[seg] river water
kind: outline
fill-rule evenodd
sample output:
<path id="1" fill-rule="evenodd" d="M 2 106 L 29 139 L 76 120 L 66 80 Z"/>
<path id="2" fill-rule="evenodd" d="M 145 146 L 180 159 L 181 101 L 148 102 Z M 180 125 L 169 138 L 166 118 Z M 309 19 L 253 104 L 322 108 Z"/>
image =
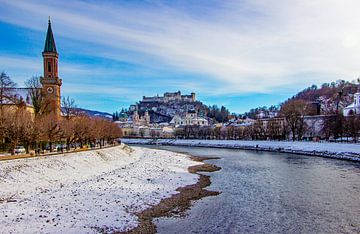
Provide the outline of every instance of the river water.
<path id="1" fill-rule="evenodd" d="M 154 146 L 154 147 L 168 150 L 187 153 L 197 156 L 210 156 L 221 157 L 221 159 L 207 161 L 223 168 L 219 172 L 203 173 L 211 176 L 212 185 L 208 189 L 222 192 L 219 196 L 209 197 L 193 202 L 193 206 L 186 213 L 185 217 L 160 218 L 155 220 L 159 233 L 293 233 L 360 233 L 360 163 L 317 157 L 278 153 L 260 152 L 226 149 L 198 148 L 167 146 Z"/>

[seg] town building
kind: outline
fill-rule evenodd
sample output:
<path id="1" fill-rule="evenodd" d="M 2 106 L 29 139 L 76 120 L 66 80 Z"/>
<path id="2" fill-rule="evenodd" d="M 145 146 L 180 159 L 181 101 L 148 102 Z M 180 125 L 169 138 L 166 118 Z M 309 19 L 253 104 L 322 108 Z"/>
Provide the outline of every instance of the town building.
<path id="1" fill-rule="evenodd" d="M 29 112 L 34 113 L 34 108 L 31 93 L 35 91 L 40 92 L 44 97 L 44 103 L 43 103 L 46 108 L 46 112 L 55 114 L 57 116 L 61 116 L 61 90 L 62 80 L 58 76 L 58 59 L 59 55 L 57 52 L 54 38 L 52 30 L 51 25 L 50 19 L 49 18 L 47 32 L 44 49 L 42 53 L 43 59 L 43 65 L 44 73 L 40 80 L 42 86 L 40 89 L 32 88 L 15 88 L 9 89 L 12 94 L 12 97 L 2 101 L 2 105 L 9 109 L 14 109 L 18 107 L 25 107 Z"/>
<path id="2" fill-rule="evenodd" d="M 11 92 L 11 97 L 4 97 L 4 100 L 1 101 L 2 108 L 3 108 L 10 111 L 15 111 L 20 106 L 24 108 L 29 112 L 34 115 L 34 109 L 32 104 L 32 100 L 30 96 L 29 89 L 25 88 L 12 88 L 7 90 Z"/>
<path id="3" fill-rule="evenodd" d="M 148 126 L 150 123 L 150 116 L 148 112 L 149 111 L 145 111 L 145 112 L 144 116 L 140 116 L 138 113 L 138 111 L 134 111 L 133 115 L 132 116 L 132 121 L 134 125 L 138 126 L 142 125 L 143 126 Z"/>
<path id="4" fill-rule="evenodd" d="M 57 53 L 56 46 L 51 26 L 50 18 L 48 24 L 47 35 L 46 37 L 44 50 L 42 54 L 43 58 L 44 76 L 40 78 L 42 86 L 42 92 L 45 97 L 45 102 L 47 106 L 47 110 L 49 113 L 53 113 L 58 116 L 62 115 L 61 114 L 61 91 L 62 79 L 59 78 L 58 73 L 58 58 L 59 54 Z"/>
<path id="5" fill-rule="evenodd" d="M 360 114 L 360 86 L 357 91 L 354 95 L 353 99 L 353 103 L 343 109 L 343 115 L 346 116 L 350 116 L 356 114 Z"/>
<path id="6" fill-rule="evenodd" d="M 175 115 L 171 121 L 169 123 L 177 127 L 180 126 L 192 125 L 203 126 L 207 126 L 209 125 L 208 120 L 202 117 L 199 117 L 196 111 L 193 110 L 186 112 L 185 116 Z"/>

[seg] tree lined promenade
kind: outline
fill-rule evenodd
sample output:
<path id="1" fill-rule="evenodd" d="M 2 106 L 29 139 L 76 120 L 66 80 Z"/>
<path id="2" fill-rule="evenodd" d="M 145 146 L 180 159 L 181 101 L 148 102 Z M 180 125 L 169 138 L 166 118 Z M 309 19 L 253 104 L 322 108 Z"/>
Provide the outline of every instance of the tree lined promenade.
<path id="1" fill-rule="evenodd" d="M 40 154 L 46 151 L 52 152 L 55 150 L 64 151 L 68 151 L 72 148 L 95 147 L 102 147 L 106 144 L 110 144 L 114 143 L 115 139 L 121 136 L 121 131 L 116 124 L 107 119 L 96 117 L 92 117 L 82 114 L 77 113 L 73 110 L 75 109 L 74 100 L 69 98 L 63 98 L 62 103 L 64 112 L 62 116 L 59 116 L 54 113 L 45 112 L 47 103 L 40 89 L 37 89 L 38 82 L 38 78 L 32 78 L 26 83 L 30 85 L 28 91 L 33 103 L 36 103 L 36 108 L 28 106 L 25 101 L 20 99 L 15 96 L 13 89 L 16 85 L 5 73 L 2 73 L 0 79 L 1 100 L 0 105 L 0 151 L 14 153 L 15 147 L 20 145 L 25 147 L 27 153 Z"/>
<path id="2" fill-rule="evenodd" d="M 32 153 L 22 154 L 16 154 L 12 155 L 8 154 L 2 155 L 1 154 L 0 152 L 0 161 L 4 161 L 18 159 L 32 158 L 36 157 L 51 156 L 64 156 L 65 154 L 69 154 L 87 151 L 89 151 L 107 148 L 119 146 L 121 143 L 118 141 L 114 141 L 114 142 L 110 144 L 106 144 L 106 145 L 101 147 L 99 146 L 94 147 L 90 148 L 71 148 L 71 149 L 58 152 L 57 151 L 49 152 L 45 151 L 37 155 Z"/>

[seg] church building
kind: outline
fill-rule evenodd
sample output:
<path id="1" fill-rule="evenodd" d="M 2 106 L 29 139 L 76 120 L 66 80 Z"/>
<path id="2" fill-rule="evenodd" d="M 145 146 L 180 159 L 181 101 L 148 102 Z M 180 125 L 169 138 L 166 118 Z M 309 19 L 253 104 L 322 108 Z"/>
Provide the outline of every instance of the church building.
<path id="1" fill-rule="evenodd" d="M 46 107 L 48 112 L 56 114 L 57 116 L 61 116 L 61 91 L 62 79 L 59 78 L 58 73 L 58 55 L 54 38 L 52 30 L 51 25 L 50 19 L 49 18 L 47 33 L 45 43 L 44 51 L 42 52 L 43 60 L 44 76 L 40 78 L 42 86 L 42 92 L 45 97 L 45 102 L 47 105 Z"/>
<path id="2" fill-rule="evenodd" d="M 57 53 L 56 46 L 53 33 L 52 31 L 50 18 L 48 22 L 48 27 L 46 36 L 44 49 L 42 53 L 43 59 L 43 76 L 40 77 L 40 82 L 42 86 L 39 91 L 43 97 L 43 101 L 45 113 L 51 113 L 57 116 L 61 116 L 61 91 L 62 79 L 59 78 L 58 73 L 58 58 L 59 54 Z M 8 109 L 14 109 L 20 105 L 26 107 L 26 109 L 32 113 L 34 113 L 34 111 L 31 94 L 31 88 L 13 88 L 8 90 L 12 91 L 11 92 L 11 96 L 2 101 L 3 106 L 7 106 Z"/>

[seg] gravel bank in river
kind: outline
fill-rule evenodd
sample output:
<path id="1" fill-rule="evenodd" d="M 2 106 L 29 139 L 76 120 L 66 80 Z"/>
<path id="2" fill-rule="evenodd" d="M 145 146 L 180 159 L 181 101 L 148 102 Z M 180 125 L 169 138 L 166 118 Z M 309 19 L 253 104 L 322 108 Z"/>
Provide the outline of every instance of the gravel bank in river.
<path id="1" fill-rule="evenodd" d="M 155 218 L 167 216 L 177 215 L 182 215 L 184 211 L 191 207 L 191 201 L 200 199 L 204 197 L 211 196 L 215 196 L 220 193 L 216 191 L 211 191 L 203 189 L 211 184 L 209 176 L 200 174 L 197 172 L 213 172 L 221 169 L 221 168 L 211 164 L 205 163 L 200 165 L 190 166 L 188 169 L 189 172 L 193 174 L 197 174 L 200 176 L 198 182 L 192 185 L 188 185 L 177 189 L 179 193 L 175 194 L 171 197 L 163 199 L 159 204 L 153 207 L 147 209 L 137 214 L 139 218 L 140 222 L 139 226 L 132 230 L 125 233 L 156 233 L 156 227 L 152 221 L 154 217 Z M 211 157 L 199 157 L 191 156 L 191 159 L 198 162 L 202 162 L 205 160 L 214 159 L 218 159 Z"/>

